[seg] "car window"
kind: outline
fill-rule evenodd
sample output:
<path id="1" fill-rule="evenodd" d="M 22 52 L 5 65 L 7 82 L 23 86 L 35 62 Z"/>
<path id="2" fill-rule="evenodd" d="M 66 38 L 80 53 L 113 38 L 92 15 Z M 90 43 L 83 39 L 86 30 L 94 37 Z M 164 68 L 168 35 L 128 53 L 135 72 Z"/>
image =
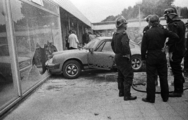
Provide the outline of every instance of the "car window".
<path id="1" fill-rule="evenodd" d="M 111 43 L 112 42 L 108 41 L 107 42 L 106 41 L 102 51 L 107 52 L 114 52 L 112 50 Z"/>
<path id="2" fill-rule="evenodd" d="M 97 51 L 102 51 L 103 48 L 105 44 L 105 42 L 102 42 L 98 47 L 96 50 Z"/>
<path id="3" fill-rule="evenodd" d="M 99 39 L 94 39 L 92 40 L 87 44 L 83 47 L 87 49 L 92 48 L 96 48 L 99 42 Z"/>

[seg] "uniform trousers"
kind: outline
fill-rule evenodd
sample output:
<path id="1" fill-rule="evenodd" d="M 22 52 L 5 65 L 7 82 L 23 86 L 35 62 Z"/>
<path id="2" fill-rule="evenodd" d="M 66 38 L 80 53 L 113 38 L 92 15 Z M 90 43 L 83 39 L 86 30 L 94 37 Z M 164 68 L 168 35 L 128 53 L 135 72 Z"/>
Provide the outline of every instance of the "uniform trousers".
<path id="1" fill-rule="evenodd" d="M 147 55 L 146 64 L 147 81 L 147 86 L 146 90 L 147 92 L 147 99 L 153 102 L 155 102 L 155 94 L 156 90 L 155 86 L 156 76 L 156 72 L 159 76 L 160 83 L 161 89 L 161 96 L 163 100 L 168 100 L 169 94 L 169 90 L 167 78 L 167 65 L 166 54 L 164 52 L 160 51 L 154 51 L 150 52 L 150 50 Z"/>
<path id="2" fill-rule="evenodd" d="M 172 72 L 174 76 L 174 92 L 179 93 L 183 93 L 183 83 L 185 82 L 182 72 L 183 74 L 182 66 L 181 68 L 181 64 L 183 57 L 183 55 L 181 55 L 175 51 L 173 54 L 172 59 L 174 61 L 170 61 L 170 65 L 172 69 Z"/>
<path id="3" fill-rule="evenodd" d="M 119 92 L 120 92 L 124 93 L 124 97 L 130 97 L 131 95 L 130 90 L 132 85 L 133 79 L 133 71 L 131 61 L 129 58 L 123 57 L 121 56 L 123 55 L 117 55 L 116 53 L 115 57 L 115 61 L 117 66 L 118 72 L 118 78 L 117 83 L 118 81 L 118 86 Z"/>

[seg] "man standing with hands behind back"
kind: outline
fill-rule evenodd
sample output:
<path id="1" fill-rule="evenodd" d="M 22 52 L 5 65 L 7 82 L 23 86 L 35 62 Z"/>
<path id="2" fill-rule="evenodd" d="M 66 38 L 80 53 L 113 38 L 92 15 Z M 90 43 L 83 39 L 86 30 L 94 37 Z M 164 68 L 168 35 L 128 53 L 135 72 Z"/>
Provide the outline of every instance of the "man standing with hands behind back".
<path id="1" fill-rule="evenodd" d="M 112 42 L 111 45 L 113 50 L 115 54 L 115 62 L 117 66 L 118 72 L 118 80 L 119 97 L 124 97 L 124 99 L 125 101 L 130 100 L 134 100 L 138 97 L 134 96 L 131 96 L 131 94 L 130 92 L 133 80 L 133 71 L 131 63 L 131 53 L 129 45 L 129 39 L 127 33 L 126 34 L 127 24 L 126 19 L 122 16 L 118 18 L 116 22 L 117 31 L 113 34 Z"/>

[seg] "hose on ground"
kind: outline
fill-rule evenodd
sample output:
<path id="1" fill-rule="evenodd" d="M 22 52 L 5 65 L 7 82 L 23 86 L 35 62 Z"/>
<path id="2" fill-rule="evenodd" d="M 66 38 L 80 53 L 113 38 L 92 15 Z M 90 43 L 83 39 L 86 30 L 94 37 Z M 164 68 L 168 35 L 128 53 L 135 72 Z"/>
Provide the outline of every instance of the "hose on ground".
<path id="1" fill-rule="evenodd" d="M 135 87 L 138 85 L 146 86 L 144 85 L 146 84 L 140 83 L 136 83 L 138 84 L 133 84 L 132 87 L 135 91 L 146 93 L 146 90 L 140 90 Z M 183 91 L 188 90 L 188 87 L 187 87 L 182 90 L 185 90 Z M 156 94 L 160 94 L 162 92 L 155 92 Z M 172 93 L 174 91 L 169 91 L 169 93 Z"/>

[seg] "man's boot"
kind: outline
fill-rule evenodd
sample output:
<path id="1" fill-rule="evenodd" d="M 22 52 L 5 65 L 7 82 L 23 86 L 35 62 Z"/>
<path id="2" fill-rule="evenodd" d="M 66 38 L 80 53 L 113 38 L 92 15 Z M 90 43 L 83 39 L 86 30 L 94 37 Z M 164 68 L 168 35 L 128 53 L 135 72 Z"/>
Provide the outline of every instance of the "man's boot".
<path id="1" fill-rule="evenodd" d="M 123 91 L 119 91 L 119 97 L 123 97 L 124 96 L 124 92 Z"/>
<path id="2" fill-rule="evenodd" d="M 170 93 L 169 92 L 169 97 L 182 97 L 182 93 L 174 92 Z"/>
<path id="3" fill-rule="evenodd" d="M 131 100 L 136 100 L 138 98 L 135 96 L 124 96 L 124 100 L 126 101 Z"/>
<path id="4" fill-rule="evenodd" d="M 135 96 L 131 96 L 130 90 L 131 86 L 125 85 L 124 86 L 124 99 L 125 101 L 132 100 L 136 100 L 138 98 Z"/>
<path id="5" fill-rule="evenodd" d="M 174 84 L 174 88 L 175 86 L 174 91 L 175 92 L 169 93 L 169 97 L 182 97 L 183 91 L 183 84 Z"/>

